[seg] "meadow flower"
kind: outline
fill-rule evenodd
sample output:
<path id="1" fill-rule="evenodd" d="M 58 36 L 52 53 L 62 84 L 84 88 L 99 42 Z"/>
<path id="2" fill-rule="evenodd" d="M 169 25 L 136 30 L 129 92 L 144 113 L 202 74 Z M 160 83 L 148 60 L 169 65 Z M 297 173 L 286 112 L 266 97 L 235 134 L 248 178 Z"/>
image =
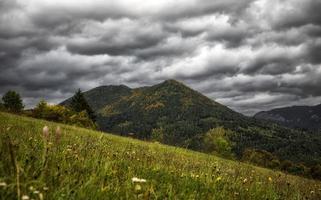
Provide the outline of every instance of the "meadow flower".
<path id="1" fill-rule="evenodd" d="M 23 195 L 21 199 L 24 200 L 29 200 L 30 199 L 29 196 L 25 195 Z"/>
<path id="2" fill-rule="evenodd" d="M 33 191 L 34 189 L 33 185 L 32 187 L 31 185 L 29 188 L 30 191 Z"/>
<path id="3" fill-rule="evenodd" d="M 56 129 L 56 133 L 55 131 L 56 135 L 55 134 L 56 138 L 54 139 L 56 139 L 56 143 L 59 143 L 60 139 L 62 134 L 60 126 L 59 125 Z"/>
<path id="4" fill-rule="evenodd" d="M 0 182 L 0 187 L 6 187 L 8 185 L 4 182 Z"/>
<path id="5" fill-rule="evenodd" d="M 268 177 L 268 179 L 271 183 L 272 182 L 272 178 L 270 177 Z"/>
<path id="6" fill-rule="evenodd" d="M 216 178 L 216 182 L 218 182 L 222 180 L 222 177 L 220 176 Z"/>
<path id="7" fill-rule="evenodd" d="M 38 195 L 40 200 L 41 200 L 45 199 L 43 198 L 43 194 L 42 193 L 38 193 L 40 194 Z"/>
<path id="8" fill-rule="evenodd" d="M 37 194 L 39 194 L 39 192 L 40 191 L 36 190 L 32 193 Z"/>
<path id="9" fill-rule="evenodd" d="M 142 179 L 135 177 L 133 177 L 132 180 L 133 183 L 145 183 L 146 181 L 146 179 Z"/>
<path id="10" fill-rule="evenodd" d="M 243 181 L 243 184 L 247 183 L 248 179 L 246 177 Z"/>
<path id="11" fill-rule="evenodd" d="M 43 129 L 43 134 L 44 140 L 45 138 L 48 142 L 49 138 L 49 130 L 48 126 L 44 126 Z"/>
<path id="12" fill-rule="evenodd" d="M 138 184 L 136 185 L 135 186 L 135 191 L 139 191 L 143 188 Z"/>

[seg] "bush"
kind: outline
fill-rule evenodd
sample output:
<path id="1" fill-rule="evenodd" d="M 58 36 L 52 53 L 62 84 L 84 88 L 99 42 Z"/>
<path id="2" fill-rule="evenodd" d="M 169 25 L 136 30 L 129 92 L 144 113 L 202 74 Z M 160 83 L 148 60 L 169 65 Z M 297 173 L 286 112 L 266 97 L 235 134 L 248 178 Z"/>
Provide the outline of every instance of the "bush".
<path id="1" fill-rule="evenodd" d="M 311 176 L 315 179 L 317 179 L 321 180 L 321 165 L 319 164 L 320 165 L 316 165 L 311 168 L 310 172 Z"/>
<path id="2" fill-rule="evenodd" d="M 163 128 L 156 128 L 152 129 L 151 139 L 152 141 L 163 142 L 164 138 L 164 132 Z"/>
<path id="3" fill-rule="evenodd" d="M 5 109 L 4 104 L 0 102 L 0 111 L 5 111 Z"/>
<path id="4" fill-rule="evenodd" d="M 19 113 L 23 110 L 24 106 L 22 102 L 22 100 L 20 96 L 17 92 L 13 91 L 9 91 L 2 97 L 3 103 L 3 105 L 6 110 L 10 112 Z"/>
<path id="5" fill-rule="evenodd" d="M 57 105 L 49 105 L 43 100 L 38 103 L 38 104 L 32 113 L 32 117 L 39 118 L 51 121 L 59 122 L 68 124 L 72 125 L 76 125 L 82 127 L 94 129 L 97 128 L 96 124 L 91 120 L 86 111 L 79 112 L 75 112 L 63 106 Z"/>
<path id="6" fill-rule="evenodd" d="M 280 168 L 280 162 L 278 158 L 269 152 L 263 150 L 251 149 L 247 149 L 243 152 L 242 159 L 244 161 L 246 161 L 257 165 L 274 169 L 276 169 Z"/>

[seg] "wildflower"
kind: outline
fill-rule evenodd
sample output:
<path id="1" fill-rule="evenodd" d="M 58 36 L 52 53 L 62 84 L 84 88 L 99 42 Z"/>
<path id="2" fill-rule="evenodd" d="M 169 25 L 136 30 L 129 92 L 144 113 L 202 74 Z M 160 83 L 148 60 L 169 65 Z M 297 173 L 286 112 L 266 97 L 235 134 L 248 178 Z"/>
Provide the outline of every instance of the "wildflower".
<path id="1" fill-rule="evenodd" d="M 221 178 L 220 176 L 216 178 L 216 182 L 218 182 L 222 180 L 222 176 Z"/>
<path id="2" fill-rule="evenodd" d="M 34 189 L 33 185 L 32 187 L 31 185 L 29 188 L 30 191 L 33 191 Z"/>
<path id="3" fill-rule="evenodd" d="M 42 193 L 38 193 L 40 194 L 38 195 L 40 200 L 43 200 L 44 198 Z"/>
<path id="4" fill-rule="evenodd" d="M 40 191 L 36 190 L 32 193 L 37 194 L 39 194 L 39 192 Z"/>
<path id="5" fill-rule="evenodd" d="M 60 126 L 58 126 L 56 130 L 56 143 L 59 143 L 61 136 L 62 135 Z"/>
<path id="6" fill-rule="evenodd" d="M 44 126 L 43 129 L 43 135 L 44 139 L 48 141 L 49 139 L 49 130 L 48 126 Z"/>
<path id="7" fill-rule="evenodd" d="M 137 183 L 144 183 L 147 181 L 145 179 L 141 179 L 136 177 L 133 177 L 132 180 L 132 182 Z"/>
<path id="8" fill-rule="evenodd" d="M 29 200 L 30 199 L 29 196 L 25 195 L 23 195 L 21 199 L 24 200 Z"/>
<path id="9" fill-rule="evenodd" d="M 4 182 L 0 182 L 0 187 L 6 187 L 8 185 Z"/>
<path id="10" fill-rule="evenodd" d="M 270 177 L 267 179 L 271 182 L 272 182 L 272 178 Z"/>
<path id="11" fill-rule="evenodd" d="M 243 184 L 247 183 L 248 179 L 246 177 L 243 181 Z"/>
<path id="12" fill-rule="evenodd" d="M 136 186 L 135 184 L 135 191 L 138 192 L 142 190 L 142 185 L 141 187 L 138 183 Z"/>

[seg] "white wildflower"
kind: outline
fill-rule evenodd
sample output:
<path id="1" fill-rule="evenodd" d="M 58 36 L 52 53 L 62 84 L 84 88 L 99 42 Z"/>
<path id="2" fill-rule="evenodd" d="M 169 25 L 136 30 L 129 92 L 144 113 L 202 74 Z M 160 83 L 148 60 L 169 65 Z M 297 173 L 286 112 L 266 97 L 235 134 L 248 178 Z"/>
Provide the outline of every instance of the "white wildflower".
<path id="1" fill-rule="evenodd" d="M 48 126 L 44 126 L 43 129 L 43 136 L 47 141 L 49 138 L 49 130 Z"/>
<path id="2" fill-rule="evenodd" d="M 23 195 L 22 198 L 22 200 L 29 200 L 30 199 L 29 196 L 25 195 Z"/>
<path id="3" fill-rule="evenodd" d="M 132 182 L 137 183 L 144 183 L 147 181 L 145 179 L 141 179 L 136 177 L 133 177 L 132 180 Z"/>
<path id="4" fill-rule="evenodd" d="M 0 182 L 0 187 L 6 187 L 7 186 L 6 182 Z"/>

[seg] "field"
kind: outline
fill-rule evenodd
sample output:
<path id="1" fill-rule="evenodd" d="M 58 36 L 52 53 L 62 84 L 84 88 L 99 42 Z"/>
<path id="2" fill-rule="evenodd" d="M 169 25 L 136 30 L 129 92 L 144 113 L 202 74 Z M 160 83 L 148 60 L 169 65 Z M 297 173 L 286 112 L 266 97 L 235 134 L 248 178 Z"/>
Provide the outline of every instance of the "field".
<path id="1" fill-rule="evenodd" d="M 75 127 L 3 113 L 0 113 L 0 199 L 79 199 L 261 199 L 321 199 L 321 182 L 289 175 L 283 173 L 200 153 L 163 145 L 157 143 L 145 142 Z M 49 126 L 49 137 L 43 134 L 43 126 Z M 61 131 L 56 132 L 58 125 Z"/>

